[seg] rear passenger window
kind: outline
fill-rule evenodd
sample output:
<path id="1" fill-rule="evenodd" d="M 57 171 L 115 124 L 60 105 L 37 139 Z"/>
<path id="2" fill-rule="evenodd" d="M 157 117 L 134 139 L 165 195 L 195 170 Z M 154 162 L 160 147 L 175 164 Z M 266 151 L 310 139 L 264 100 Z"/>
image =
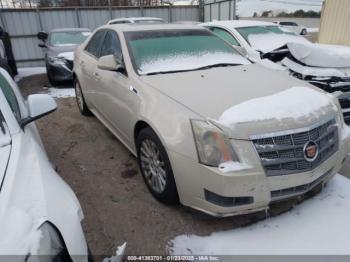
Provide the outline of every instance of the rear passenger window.
<path id="1" fill-rule="evenodd" d="M 236 46 L 240 46 L 239 42 L 235 39 L 235 37 L 230 34 L 230 33 L 225 30 L 220 28 L 213 27 L 209 29 L 216 35 L 222 39 L 226 41 L 232 45 Z"/>
<path id="2" fill-rule="evenodd" d="M 102 42 L 103 42 L 106 31 L 107 30 L 102 30 L 98 31 L 93 35 L 85 49 L 85 51 L 98 58 L 100 57 L 100 51 Z"/>
<path id="3" fill-rule="evenodd" d="M 100 54 L 100 57 L 108 55 L 116 55 L 117 57 L 121 57 L 121 52 L 122 54 L 120 42 L 118 37 L 116 33 L 112 31 L 107 31 L 106 35 L 103 42 Z"/>

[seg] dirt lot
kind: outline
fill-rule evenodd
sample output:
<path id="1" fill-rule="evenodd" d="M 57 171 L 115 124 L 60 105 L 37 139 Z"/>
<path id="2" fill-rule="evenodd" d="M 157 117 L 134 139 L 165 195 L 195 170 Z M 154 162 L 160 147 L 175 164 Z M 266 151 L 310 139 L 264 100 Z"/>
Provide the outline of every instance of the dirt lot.
<path id="1" fill-rule="evenodd" d="M 58 107 L 57 111 L 37 122 L 42 139 L 50 159 L 63 179 L 72 187 L 79 199 L 85 215 L 83 224 L 87 240 L 93 254 L 98 255 L 111 256 L 115 251 L 116 247 L 126 241 L 128 242 L 126 254 L 146 255 L 166 254 L 166 245 L 169 240 L 180 234 L 189 234 L 206 235 L 216 231 L 231 229 L 251 223 L 266 216 L 264 212 L 247 216 L 222 219 L 213 218 L 181 206 L 165 206 L 153 199 L 148 192 L 140 174 L 135 159 L 119 141 L 94 117 L 82 117 L 78 111 L 74 98 L 66 98 L 64 99 L 57 99 Z M 21 89 L 24 95 L 40 92 L 47 92 L 47 80 L 45 74 L 26 78 L 20 81 Z M 274 206 L 270 212 L 271 217 L 292 207 L 294 203 L 290 202 Z M 348 162 L 347 167 L 343 172 L 349 175 L 350 165 Z"/>

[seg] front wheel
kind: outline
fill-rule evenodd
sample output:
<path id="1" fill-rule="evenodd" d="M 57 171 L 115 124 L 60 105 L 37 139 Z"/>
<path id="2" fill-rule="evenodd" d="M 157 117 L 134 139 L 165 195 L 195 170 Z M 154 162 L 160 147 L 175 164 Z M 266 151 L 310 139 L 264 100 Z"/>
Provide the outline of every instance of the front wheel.
<path id="1" fill-rule="evenodd" d="M 149 190 L 154 197 L 161 202 L 168 204 L 176 204 L 178 201 L 178 195 L 172 169 L 170 163 L 167 153 L 159 138 L 151 128 L 144 128 L 139 134 L 136 141 L 138 157 L 138 163 L 144 180 Z"/>
<path id="2" fill-rule="evenodd" d="M 80 113 L 85 116 L 91 116 L 92 114 L 87 105 L 84 98 L 80 84 L 78 80 L 78 79 L 75 78 L 74 81 L 74 85 L 76 96 L 76 100 Z"/>
<path id="3" fill-rule="evenodd" d="M 306 35 L 307 34 L 307 30 L 306 29 L 302 29 L 301 34 L 302 35 Z"/>

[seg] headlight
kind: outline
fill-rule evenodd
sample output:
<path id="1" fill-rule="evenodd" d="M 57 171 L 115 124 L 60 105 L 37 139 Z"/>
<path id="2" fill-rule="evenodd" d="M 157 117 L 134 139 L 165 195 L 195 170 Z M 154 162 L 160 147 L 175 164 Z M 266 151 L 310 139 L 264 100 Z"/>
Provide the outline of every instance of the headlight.
<path id="1" fill-rule="evenodd" d="M 66 59 L 62 57 L 48 57 L 49 62 L 52 64 L 62 65 L 66 64 Z"/>
<path id="2" fill-rule="evenodd" d="M 198 154 L 199 162 L 206 165 L 218 167 L 221 163 L 229 161 L 239 161 L 237 156 L 235 153 L 229 140 L 221 130 L 215 126 L 206 121 L 198 120 L 191 120 L 192 127 L 196 146 Z"/>

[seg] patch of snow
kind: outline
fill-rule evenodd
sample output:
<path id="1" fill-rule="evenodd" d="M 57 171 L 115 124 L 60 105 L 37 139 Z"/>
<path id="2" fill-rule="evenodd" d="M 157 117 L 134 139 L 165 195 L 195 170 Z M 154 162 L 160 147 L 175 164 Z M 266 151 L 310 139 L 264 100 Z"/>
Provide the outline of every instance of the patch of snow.
<path id="1" fill-rule="evenodd" d="M 118 247 L 116 251 L 116 255 L 109 258 L 104 258 L 102 262 L 121 262 L 125 251 L 126 245 L 127 243 L 125 242 L 124 244 Z"/>
<path id="2" fill-rule="evenodd" d="M 215 232 L 208 236 L 182 235 L 169 242 L 168 247 L 168 252 L 172 255 L 198 255 L 202 254 L 211 255 L 317 255 L 350 255 L 349 237 L 350 233 L 350 225 L 349 221 L 350 213 L 350 180 L 340 175 L 336 175 L 328 184 L 321 193 L 297 206 L 292 210 L 279 216 L 262 221 L 250 226 L 221 232 Z"/>
<path id="3" fill-rule="evenodd" d="M 288 70 L 287 69 L 287 68 L 277 63 L 275 63 L 268 59 L 262 59 L 258 58 L 258 59 L 249 57 L 251 58 L 250 59 L 256 63 L 261 65 L 265 67 L 274 70 L 283 72 Z"/>
<path id="4" fill-rule="evenodd" d="M 277 14 L 283 11 L 290 13 L 290 12 L 294 12 L 301 9 L 305 11 L 313 10 L 317 12 L 321 10 L 323 0 L 319 0 L 297 1 L 293 0 L 285 1 L 279 0 L 281 1 L 275 0 L 241 0 L 237 2 L 237 12 L 240 17 L 252 17 L 255 11 L 260 15 L 264 11 L 273 11 L 273 13 Z"/>
<path id="5" fill-rule="evenodd" d="M 50 95 L 55 98 L 62 98 L 75 97 L 75 89 L 73 88 L 57 88 L 51 87 L 53 88 L 49 88 L 48 93 Z"/>
<path id="6" fill-rule="evenodd" d="M 318 33 L 319 32 L 319 28 L 307 28 L 307 32 L 308 34 L 311 33 Z"/>
<path id="7" fill-rule="evenodd" d="M 301 36 L 288 34 L 278 34 L 271 32 L 272 33 L 260 34 L 251 34 L 248 36 L 248 40 L 251 45 L 253 49 L 267 53 L 277 49 L 285 45 L 290 42 L 308 44 L 309 42 L 308 40 Z"/>
<path id="8" fill-rule="evenodd" d="M 181 70 L 189 70 L 220 63 L 232 63 L 246 65 L 250 62 L 240 55 L 236 54 L 227 53 L 221 52 L 215 52 L 211 53 L 207 53 L 187 54 L 169 56 L 153 57 L 153 58 L 143 62 L 140 66 L 139 73 L 144 74 L 155 72 L 161 72 Z"/>
<path id="9" fill-rule="evenodd" d="M 251 122 L 254 121 L 275 119 L 280 121 L 287 118 L 292 118 L 297 120 L 301 120 L 301 118 L 309 117 L 313 115 L 318 116 L 324 114 L 326 109 L 330 107 L 336 112 L 339 111 L 337 107 L 328 96 L 311 88 L 302 86 L 300 87 L 293 87 L 269 96 L 260 97 L 249 100 L 234 106 L 226 110 L 219 119 L 220 124 L 229 126 L 235 123 Z"/>
<path id="10" fill-rule="evenodd" d="M 232 172 L 236 171 L 240 171 L 253 168 L 252 167 L 252 166 L 245 163 L 232 161 L 226 161 L 228 162 L 221 163 L 219 166 L 219 170 L 224 173 Z"/>
<path id="11" fill-rule="evenodd" d="M 44 67 L 25 67 L 21 68 L 18 68 L 18 74 L 15 78 L 15 81 L 18 82 L 23 78 L 34 75 L 42 74 L 46 74 L 46 68 Z"/>
<path id="12" fill-rule="evenodd" d="M 61 57 L 62 57 L 68 60 L 73 61 L 74 59 L 74 52 L 63 52 L 61 53 L 60 53 L 56 56 Z M 71 71 L 70 69 L 69 71 Z"/>
<path id="13" fill-rule="evenodd" d="M 350 136 L 350 127 L 345 124 L 344 123 L 341 133 L 341 139 L 344 140 Z"/>
<path id="14" fill-rule="evenodd" d="M 350 47 L 338 45 L 315 44 L 307 42 L 305 43 L 299 42 L 295 42 L 291 41 L 288 45 L 288 48 L 292 54 L 296 59 L 307 65 L 313 66 L 324 67 L 331 67 L 335 68 L 350 67 Z"/>

